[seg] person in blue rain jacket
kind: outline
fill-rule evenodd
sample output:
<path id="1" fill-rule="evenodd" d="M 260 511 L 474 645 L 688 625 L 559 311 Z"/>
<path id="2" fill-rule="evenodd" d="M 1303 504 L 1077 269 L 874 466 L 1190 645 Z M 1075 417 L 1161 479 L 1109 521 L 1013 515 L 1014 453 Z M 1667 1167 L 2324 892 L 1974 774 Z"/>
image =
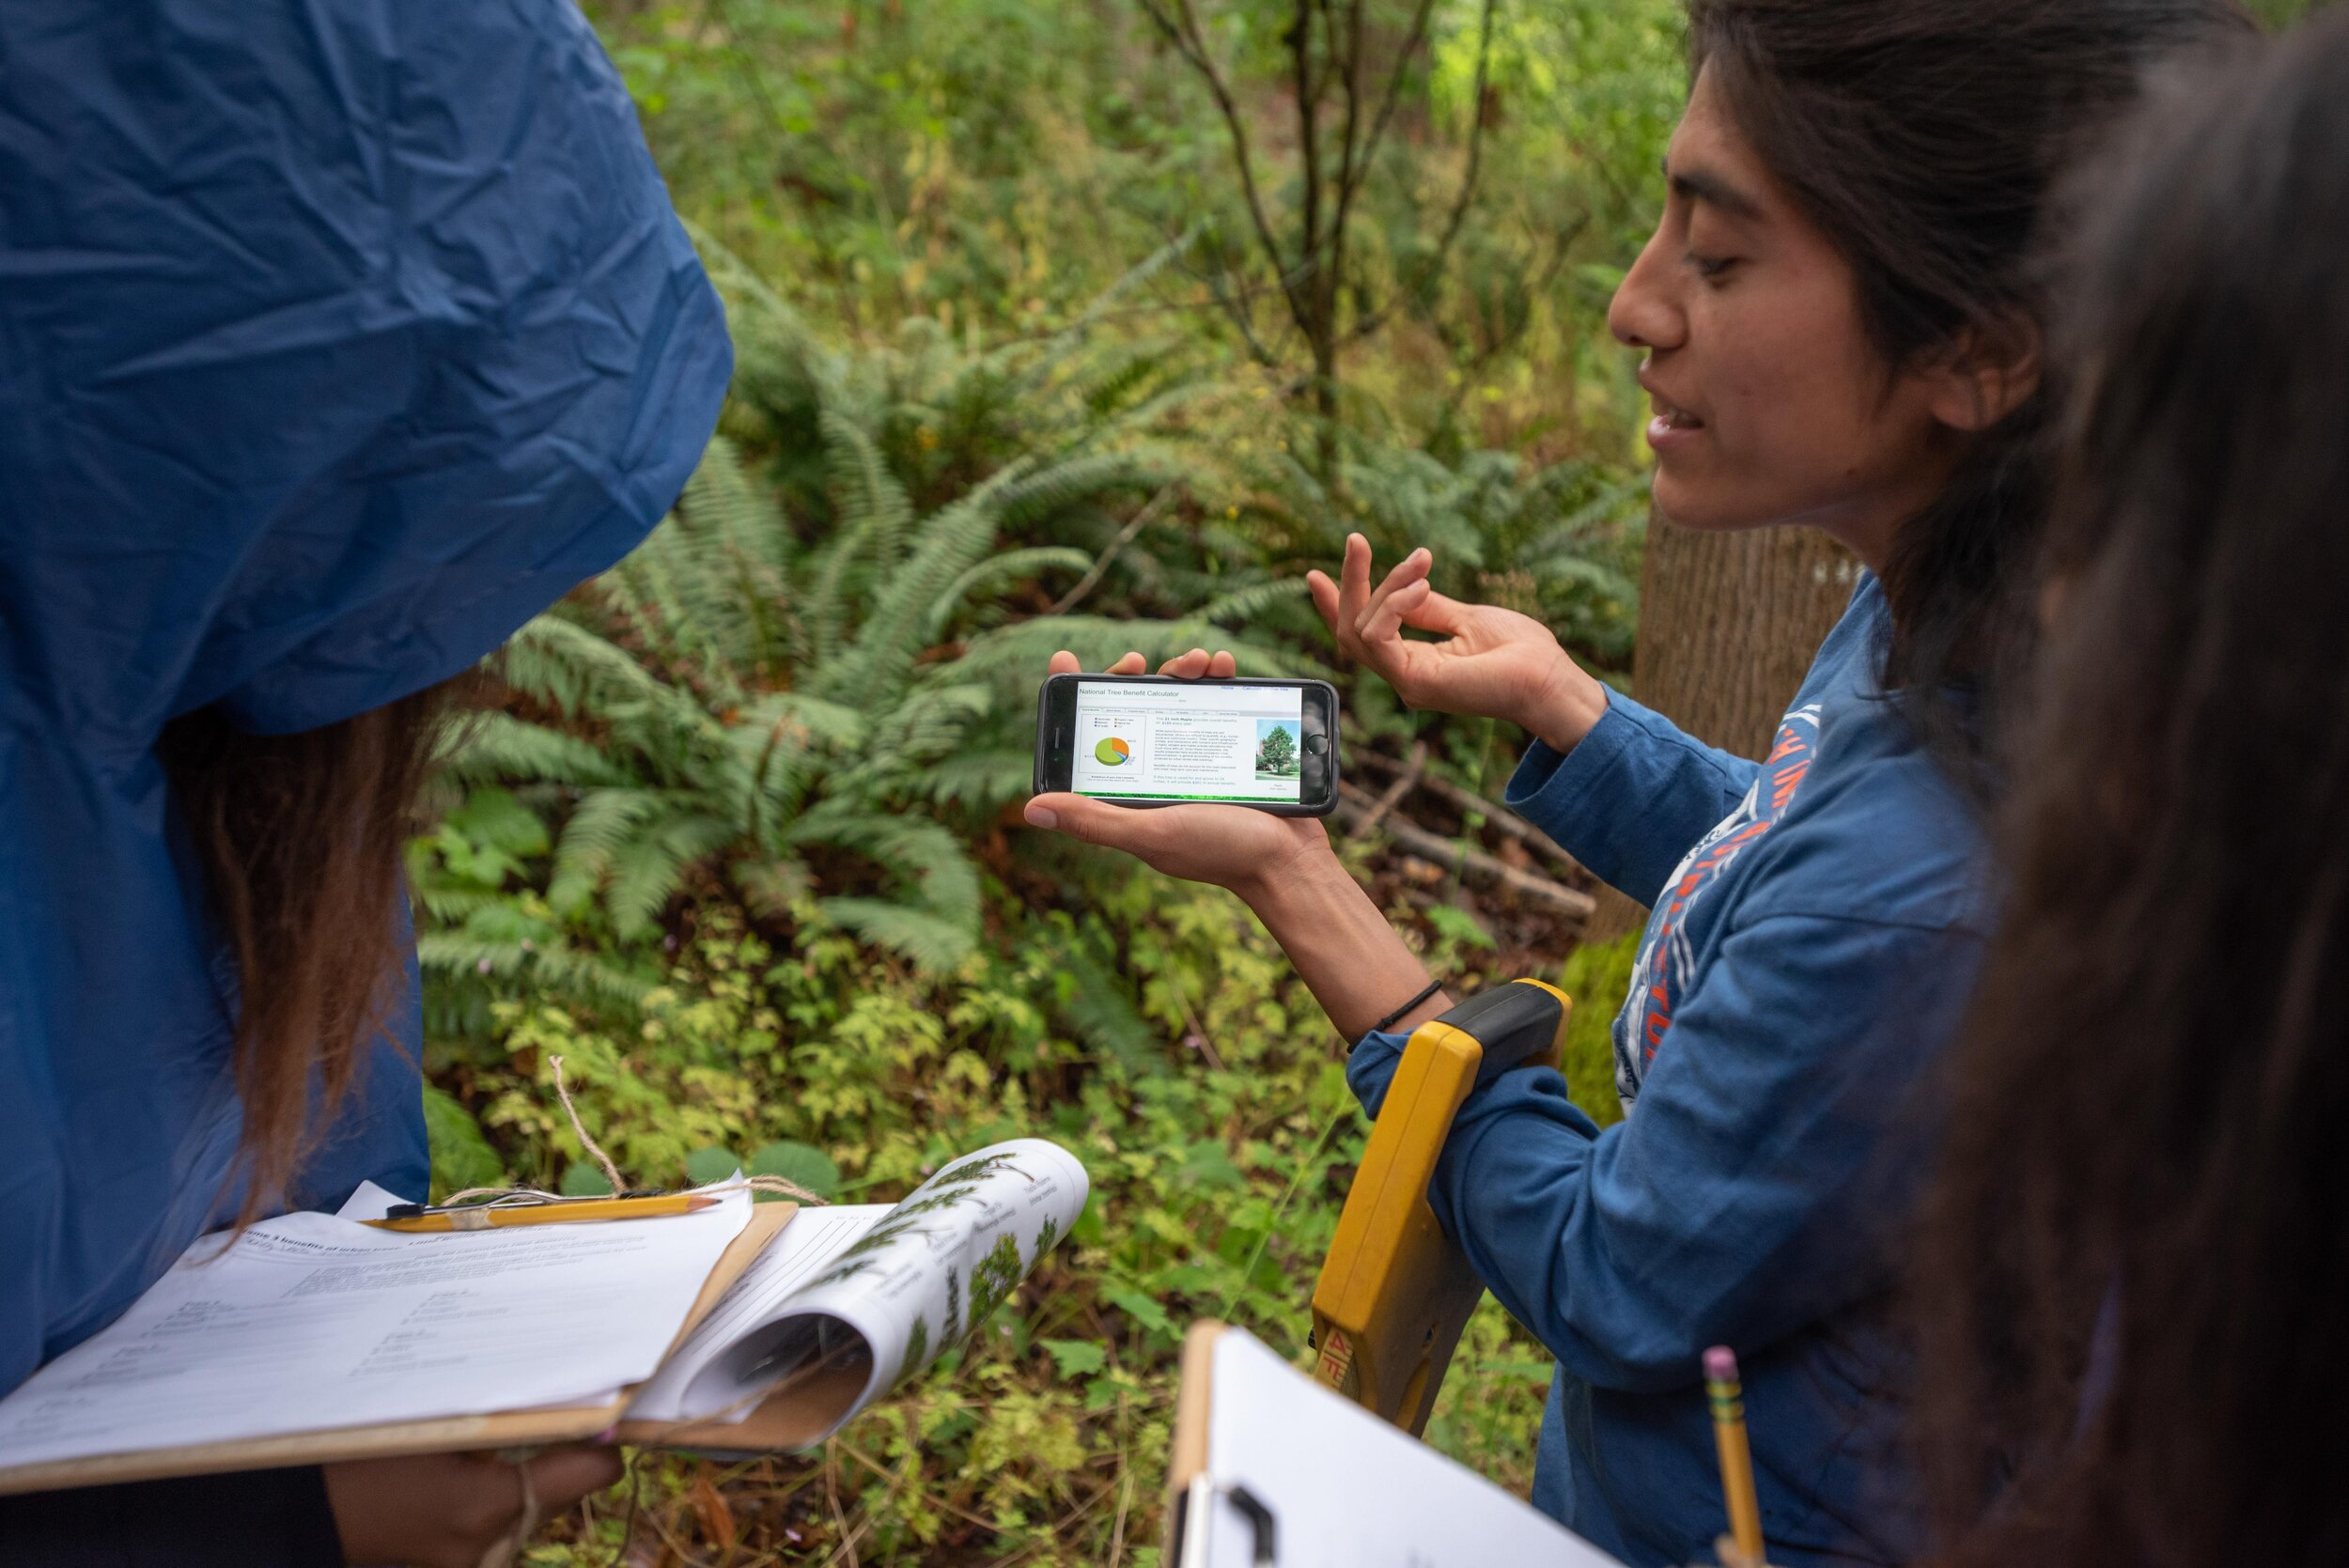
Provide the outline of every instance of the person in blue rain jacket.
<path id="1" fill-rule="evenodd" d="M 438 689 L 645 536 L 679 490 L 713 427 L 732 362 L 721 307 L 674 215 L 616 73 L 570 0 L 358 0 L 333 8 L 194 0 L 60 0 L 0 10 L 0 1396 L 117 1317 L 203 1231 L 288 1206 L 334 1206 L 364 1178 L 414 1193 L 427 1183 L 415 975 L 397 860 Z M 474 1562 L 521 1513 L 522 1476 L 493 1462 L 435 1458 L 0 1499 L 0 1559 L 11 1563 Z M 614 1473 L 608 1451 L 551 1453 L 528 1476 L 542 1507 L 563 1504 Z"/>
<path id="2" fill-rule="evenodd" d="M 1308 581 L 1342 652 L 1387 680 L 1411 707 L 1511 720 L 1534 736 L 1506 799 L 1609 882 L 1651 908 L 1613 1038 L 1623 1123 L 1601 1131 L 1548 1068 L 1512 1073 L 1470 1097 L 1441 1157 L 1430 1199 L 1495 1296 L 1556 1355 L 1532 1500 L 1572 1529 L 1641 1568 L 1708 1560 L 1725 1520 L 1699 1359 L 1716 1343 L 1739 1354 L 1770 1560 L 1789 1566 L 1903 1562 L 1921 1544 L 1913 1490 L 1899 1454 L 1906 1356 L 1885 1320 L 1893 1241 L 1928 1168 L 1936 1128 L 1931 1087 L 1977 967 L 1988 896 L 1976 803 L 1987 784 L 1978 739 L 1998 698 L 2012 582 L 2026 569 L 2047 506 L 2031 237 L 2061 161 L 2132 97 L 2147 65 L 2247 25 L 2223 0 L 1689 0 L 1692 90 L 1666 158 L 1663 214 L 1610 309 L 1615 336 L 1641 352 L 1661 524 L 1714 532 L 1797 523 L 1822 530 L 1856 558 L 1855 590 L 1760 762 L 1708 747 L 1579 669 L 1537 620 L 1435 593 L 1430 552 L 1413 550 L 1374 588 L 1368 542 L 1349 537 L 1339 574 Z M 1367 1110 L 1378 1109 L 1409 1028 L 1453 1003 L 1332 855 L 1319 823 L 1204 804 L 1141 812 L 1062 793 L 1031 801 L 1027 818 L 1239 893 L 1280 942 L 1354 1049 L 1347 1077 Z M 1230 657 L 1194 649 L 1167 667 L 1177 675 L 1230 674 Z"/>

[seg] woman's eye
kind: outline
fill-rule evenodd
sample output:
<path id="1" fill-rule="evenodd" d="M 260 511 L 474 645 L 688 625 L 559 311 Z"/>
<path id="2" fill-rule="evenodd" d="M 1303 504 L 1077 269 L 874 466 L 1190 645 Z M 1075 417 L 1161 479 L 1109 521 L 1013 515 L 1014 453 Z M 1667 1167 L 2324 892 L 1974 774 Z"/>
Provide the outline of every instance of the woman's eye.
<path id="1" fill-rule="evenodd" d="M 1688 252 L 1685 258 L 1688 264 L 1700 277 L 1709 281 L 1718 281 L 1723 277 L 1735 262 L 1736 257 L 1719 257 L 1703 256 L 1693 252 Z"/>

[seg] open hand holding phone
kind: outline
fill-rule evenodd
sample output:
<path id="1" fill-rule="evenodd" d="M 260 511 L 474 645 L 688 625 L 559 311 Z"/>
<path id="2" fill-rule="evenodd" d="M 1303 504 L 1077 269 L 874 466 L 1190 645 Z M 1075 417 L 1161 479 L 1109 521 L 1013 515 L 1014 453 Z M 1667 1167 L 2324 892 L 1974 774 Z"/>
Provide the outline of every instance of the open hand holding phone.
<path id="1" fill-rule="evenodd" d="M 1057 657 L 1039 696 L 1034 781 L 1036 792 L 1071 792 L 1128 806 L 1167 806 L 1189 802 L 1236 804 L 1289 815 L 1326 815 L 1336 806 L 1338 768 L 1336 692 L 1326 681 L 1237 678 L 1228 653 L 1209 660 L 1204 650 L 1192 650 L 1154 677 L 1125 667 L 1140 660 L 1132 655 L 1103 675 L 1087 675 L 1061 667 L 1074 657 Z"/>
<path id="2" fill-rule="evenodd" d="M 1117 685 L 1157 692 L 1190 683 L 1204 699 L 1191 719 L 1231 724 L 1228 735 L 1200 740 L 1202 751 L 1223 757 L 1224 777 L 1237 781 L 1245 763 L 1250 784 L 1268 786 L 1246 805 L 1189 799 L 1145 811 L 1066 788 L 1076 778 L 1077 745 L 1132 736 L 1079 732 L 1074 725 L 1078 692 L 1101 677 L 1079 677 L 1079 661 L 1066 651 L 1053 656 L 1046 689 L 1070 691 L 1066 746 L 1047 732 L 1054 704 L 1045 701 L 1038 745 L 1038 782 L 1055 786 L 1027 803 L 1028 823 L 1131 854 L 1162 874 L 1225 888 L 1246 903 L 1283 949 L 1345 1038 L 1352 1041 L 1397 1002 L 1427 986 L 1425 969 L 1334 853 L 1318 815 L 1323 788 L 1334 798 L 1337 781 L 1335 693 L 1317 681 L 1271 683 L 1296 692 L 1299 748 L 1307 759 L 1327 756 L 1327 772 L 1299 765 L 1295 798 L 1276 797 L 1268 786 L 1288 777 L 1279 743 L 1268 753 L 1256 727 L 1290 711 L 1259 711 L 1247 705 L 1268 699 L 1217 694 L 1267 690 L 1264 684 L 1238 681 L 1231 654 L 1195 649 L 1162 665 L 1160 681 L 1140 680 L 1147 667 L 1140 653 L 1128 654 L 1103 673 Z M 1310 727 L 1315 690 L 1327 695 L 1327 729 Z M 1252 754 L 1237 758 L 1225 754 L 1244 722 Z M 1100 763 L 1103 773 L 1122 782 L 1131 762 Z M 1451 1003 L 1439 994 L 1426 1003 L 1439 1012 Z M 1164 734 L 1136 730 L 1156 747 Z M 1324 735 L 1326 753 L 1302 743 Z M 1185 765 L 1205 770 L 1213 764 L 1201 757 Z"/>
<path id="3" fill-rule="evenodd" d="M 1134 855 L 1164 874 L 1248 893 L 1316 851 L 1328 859 L 1328 838 L 1317 817 L 1334 805 L 1337 771 L 1334 691 L 1320 682 L 1249 682 L 1237 679 L 1232 655 L 1197 649 L 1168 661 L 1153 680 L 1140 653 L 1128 654 L 1100 676 L 1081 676 L 1073 654 L 1055 654 L 1039 705 L 1036 794 L 1025 810 L 1028 823 Z M 1084 708 L 1097 721 L 1115 716 L 1098 734 L 1078 728 L 1079 705 L 1087 687 L 1108 692 L 1102 706 Z M 1156 788 L 1169 775 L 1212 782 L 1184 799 Z M 1290 773 L 1282 742 L 1266 743 L 1270 728 L 1291 725 L 1298 761 Z M 1171 733 L 1179 768 L 1145 768 Z M 1125 743 L 1123 759 L 1106 763 L 1100 755 L 1111 739 Z M 1079 741 L 1093 759 L 1081 776 L 1078 772 Z M 1177 693 L 1197 691 L 1199 706 L 1186 708 Z M 1160 706 L 1130 698 L 1139 690 Z"/>

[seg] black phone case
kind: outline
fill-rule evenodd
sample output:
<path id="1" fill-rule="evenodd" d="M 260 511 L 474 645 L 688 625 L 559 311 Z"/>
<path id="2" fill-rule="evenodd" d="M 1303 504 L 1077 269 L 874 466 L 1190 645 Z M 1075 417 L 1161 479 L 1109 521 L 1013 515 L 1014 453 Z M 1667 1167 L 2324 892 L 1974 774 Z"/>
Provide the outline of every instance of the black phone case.
<path id="1" fill-rule="evenodd" d="M 1295 680 L 1272 677 L 1232 677 L 1218 679 L 1214 684 L 1313 687 L 1325 693 L 1330 720 L 1328 762 L 1330 782 L 1329 801 L 1320 805 L 1243 802 L 1220 802 L 1286 816 L 1325 816 L 1335 811 L 1341 775 L 1338 693 L 1330 682 L 1315 679 Z M 1049 778 L 1050 757 L 1048 747 L 1050 699 L 1055 682 L 1106 678 L 1123 682 L 1144 682 L 1181 685 L 1197 684 L 1178 677 L 1147 675 L 1104 677 L 1074 675 L 1053 675 L 1039 687 L 1032 772 L 1032 793 L 1042 794 L 1053 788 Z M 1112 800 L 1108 803 L 1130 809 L 1148 809 L 1192 803 L 1175 800 Z"/>

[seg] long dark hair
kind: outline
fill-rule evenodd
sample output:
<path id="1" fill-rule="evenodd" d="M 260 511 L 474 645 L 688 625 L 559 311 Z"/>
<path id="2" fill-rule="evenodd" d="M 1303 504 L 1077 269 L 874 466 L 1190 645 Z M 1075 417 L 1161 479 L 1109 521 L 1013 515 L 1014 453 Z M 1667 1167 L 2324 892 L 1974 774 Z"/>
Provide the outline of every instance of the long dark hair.
<path id="1" fill-rule="evenodd" d="M 210 911 L 239 981 L 232 1066 L 243 1118 L 238 1168 L 246 1221 L 274 1203 L 346 1096 L 366 1052 L 378 1042 L 407 955 L 400 939 L 401 862 L 443 714 L 470 683 L 461 677 L 339 722 L 295 735 L 259 736 L 241 732 L 215 709 L 199 710 L 167 724 L 159 752 L 203 866 Z"/>
<path id="2" fill-rule="evenodd" d="M 2249 25 L 2231 0 L 1688 0 L 1692 70 L 1710 67 L 1735 123 L 1774 175 L 1856 272 L 1863 324 L 1887 366 L 1965 350 L 2014 362 L 2035 347 L 2043 301 L 2029 259 L 2050 182 L 2118 108 L 2132 100 L 2146 63 L 2179 47 Z M 1937 502 L 1902 526 L 1882 578 L 1894 628 L 1882 672 L 1927 743 L 1971 784 L 1999 666 L 2022 659 L 2020 629 L 2000 613 L 2038 541 L 2049 490 L 2040 440 L 2046 400 L 2036 391 L 1970 442 Z"/>
<path id="3" fill-rule="evenodd" d="M 2192 93 L 2159 100 L 2092 178 L 2064 281 L 2057 355 L 2072 375 L 2040 667 L 2017 742 L 2001 834 L 2012 891 L 1973 1020 L 1954 1059 L 1953 1119 L 1920 1256 L 1921 1432 L 1953 1562 L 2203 1565 L 2349 1561 L 2349 8 L 2336 8 Z"/>

